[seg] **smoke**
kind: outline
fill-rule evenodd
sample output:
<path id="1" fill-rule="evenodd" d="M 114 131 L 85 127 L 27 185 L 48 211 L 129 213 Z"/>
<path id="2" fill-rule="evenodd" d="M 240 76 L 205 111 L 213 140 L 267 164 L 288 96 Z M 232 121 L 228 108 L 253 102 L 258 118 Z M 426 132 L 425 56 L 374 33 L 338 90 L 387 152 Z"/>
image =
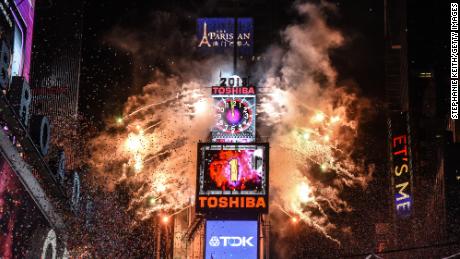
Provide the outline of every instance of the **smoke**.
<path id="1" fill-rule="evenodd" d="M 372 167 L 366 168 L 363 157 L 357 157 L 353 151 L 357 142 L 359 122 L 370 105 L 365 99 L 359 97 L 356 89 L 337 84 L 337 72 L 331 62 L 331 52 L 345 43 L 345 38 L 339 31 L 328 26 L 325 19 L 326 13 L 338 11 L 332 6 L 324 2 L 318 5 L 308 3 L 296 5 L 296 10 L 307 22 L 288 26 L 281 34 L 284 45 L 271 47 L 267 53 L 268 61 L 258 72 L 263 72 L 259 85 L 263 87 L 263 92 L 259 107 L 259 129 L 270 141 L 271 149 L 270 174 L 272 209 L 279 209 L 295 221 L 300 219 L 338 245 L 341 243 L 336 236 L 341 231 L 328 216 L 329 212 L 336 214 L 353 211 L 351 206 L 341 195 L 345 188 L 365 188 L 372 175 Z M 281 226 L 280 235 L 288 235 L 292 227 L 288 224 L 275 224 Z"/>
<path id="2" fill-rule="evenodd" d="M 328 26 L 325 19 L 325 13 L 338 11 L 324 1 L 320 5 L 308 4 L 296 4 L 297 12 L 304 18 L 304 22 L 290 25 L 280 33 L 284 44 L 271 46 L 264 55 L 266 62 L 255 68 L 255 74 L 259 77 L 258 134 L 270 142 L 270 172 L 271 212 L 275 214 L 278 209 L 289 217 L 299 219 L 335 243 L 341 244 L 337 237 L 342 228 L 335 225 L 328 215 L 349 212 L 353 209 L 340 193 L 349 188 L 364 188 L 372 175 L 372 168 L 366 168 L 363 158 L 354 153 L 360 121 L 369 105 L 355 89 L 337 84 L 337 72 L 331 63 L 330 52 L 346 43 L 345 38 L 339 31 Z M 164 46 L 180 38 L 177 33 L 157 34 L 147 42 L 137 34 L 118 28 L 107 38 L 115 45 L 133 54 L 136 64 L 146 64 L 146 56 L 158 56 L 168 69 L 153 68 L 148 77 L 150 82 L 142 87 L 142 92 L 128 98 L 124 106 L 123 115 L 110 121 L 106 130 L 90 142 L 92 176 L 93 184 L 104 187 L 106 191 L 113 192 L 117 186 L 123 185 L 128 197 L 127 211 L 134 213 L 138 220 L 144 220 L 160 213 L 172 214 L 192 204 L 195 187 L 196 167 L 196 146 L 199 141 L 206 141 L 214 121 L 211 107 L 212 103 L 209 89 L 204 87 L 216 83 L 217 74 L 229 66 L 222 57 L 198 61 L 189 55 L 164 50 Z M 179 49 L 190 51 L 193 41 L 186 37 L 187 41 L 175 42 Z M 162 25 L 174 26 L 174 22 L 164 22 L 163 18 L 176 19 L 165 14 L 160 22 L 156 21 L 153 29 Z M 288 235 L 289 225 L 277 224 L 280 235 Z M 171 56 L 166 55 L 163 51 L 168 51 Z"/>

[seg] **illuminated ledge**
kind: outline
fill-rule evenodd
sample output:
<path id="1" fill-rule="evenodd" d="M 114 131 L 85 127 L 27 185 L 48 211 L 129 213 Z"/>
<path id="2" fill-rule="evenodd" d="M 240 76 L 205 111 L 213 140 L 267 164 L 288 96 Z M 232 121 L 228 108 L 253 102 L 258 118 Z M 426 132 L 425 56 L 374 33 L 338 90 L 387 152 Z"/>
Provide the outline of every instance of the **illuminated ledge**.
<path id="1" fill-rule="evenodd" d="M 36 204 L 50 224 L 53 229 L 61 234 L 65 235 L 66 231 L 65 232 L 66 227 L 61 217 L 56 212 L 56 210 L 49 200 L 44 191 L 32 173 L 29 166 L 20 156 L 18 152 L 11 142 L 6 134 L 0 129 L 0 151 L 13 170 L 17 175 L 21 182 Z"/>

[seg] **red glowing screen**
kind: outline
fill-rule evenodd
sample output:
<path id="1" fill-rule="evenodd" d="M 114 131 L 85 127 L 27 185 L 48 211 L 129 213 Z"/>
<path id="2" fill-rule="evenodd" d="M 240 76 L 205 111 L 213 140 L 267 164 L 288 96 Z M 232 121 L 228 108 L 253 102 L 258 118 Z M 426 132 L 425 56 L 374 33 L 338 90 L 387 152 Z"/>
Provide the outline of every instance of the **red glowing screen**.
<path id="1" fill-rule="evenodd" d="M 265 144 L 201 144 L 199 147 L 199 156 L 198 195 L 266 195 L 267 191 L 266 160 L 267 162 L 268 146 Z"/>

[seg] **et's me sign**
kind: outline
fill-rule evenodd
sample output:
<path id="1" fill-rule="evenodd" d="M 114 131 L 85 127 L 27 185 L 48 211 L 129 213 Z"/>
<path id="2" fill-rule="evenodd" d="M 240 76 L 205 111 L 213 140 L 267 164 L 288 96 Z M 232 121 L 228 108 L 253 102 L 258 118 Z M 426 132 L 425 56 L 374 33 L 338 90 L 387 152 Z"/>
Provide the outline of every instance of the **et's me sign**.
<path id="1" fill-rule="evenodd" d="M 407 127 L 407 115 L 404 113 L 396 113 L 391 116 L 390 123 L 390 151 L 391 165 L 390 169 L 391 181 L 391 193 L 392 191 L 394 209 L 396 216 L 400 218 L 408 218 L 412 213 L 413 206 L 412 177 L 412 163 L 410 147 L 410 136 Z"/>
<path id="2" fill-rule="evenodd" d="M 258 259 L 258 222 L 255 220 L 207 220 L 206 225 L 205 259 L 231 258 Z"/>

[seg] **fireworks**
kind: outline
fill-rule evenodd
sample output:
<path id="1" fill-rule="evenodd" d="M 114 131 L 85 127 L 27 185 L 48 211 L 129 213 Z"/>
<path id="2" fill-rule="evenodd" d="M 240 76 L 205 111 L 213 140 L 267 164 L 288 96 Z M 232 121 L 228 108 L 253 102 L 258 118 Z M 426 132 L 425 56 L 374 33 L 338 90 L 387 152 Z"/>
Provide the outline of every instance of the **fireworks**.
<path id="1" fill-rule="evenodd" d="M 162 222 L 165 224 L 167 224 L 169 221 L 169 217 L 167 216 L 163 216 L 162 218 Z"/>
<path id="2" fill-rule="evenodd" d="M 320 112 L 320 113 L 315 114 L 311 120 L 314 123 L 319 123 L 324 121 L 325 116 L 324 114 Z"/>
<path id="3" fill-rule="evenodd" d="M 330 220 L 326 212 L 332 210 L 338 213 L 351 211 L 351 207 L 340 195 L 344 187 L 357 188 L 367 185 L 368 176 L 359 160 L 351 157 L 356 143 L 358 124 L 361 114 L 366 106 L 366 101 L 358 98 L 351 90 L 336 85 L 336 72 L 330 62 L 329 53 L 330 49 L 340 46 L 344 39 L 339 32 L 328 27 L 322 15 L 330 6 L 325 5 L 301 4 L 296 7 L 300 14 L 308 16 L 309 24 L 291 25 L 283 33 L 288 49 L 283 52 L 278 49 L 269 55 L 273 57 L 273 65 L 263 77 L 260 84 L 264 87 L 264 93 L 261 97 L 260 107 L 262 118 L 259 129 L 268 131 L 270 135 L 271 153 L 271 189 L 279 194 L 272 197 L 272 202 L 276 203 L 278 208 L 294 222 L 301 221 L 312 227 L 335 243 L 340 244 L 339 240 L 331 234 L 338 229 Z M 328 181 L 323 180 L 322 175 L 328 175 Z M 317 80 L 319 74 L 323 79 Z"/>
<path id="4" fill-rule="evenodd" d="M 306 203 L 314 201 L 314 199 L 312 196 L 311 188 L 305 182 L 301 182 L 297 187 L 298 200 L 302 203 Z"/>
<path id="5" fill-rule="evenodd" d="M 278 193 L 271 200 L 295 223 L 304 222 L 334 242 L 339 243 L 330 233 L 336 229 L 325 211 L 332 210 L 338 213 L 351 211 L 349 204 L 341 198 L 340 194 L 344 187 L 360 187 L 366 185 L 367 177 L 360 162 L 352 158 L 352 151 L 356 142 L 358 124 L 363 107 L 362 102 L 354 93 L 336 85 L 336 72 L 330 63 L 329 50 L 342 45 L 343 39 L 341 34 L 327 26 L 321 14 L 321 7 L 309 4 L 298 5 L 299 14 L 309 16 L 308 25 L 290 25 L 282 34 L 288 46 L 287 50 L 266 54 L 273 57 L 273 66 L 262 75 L 259 85 L 263 92 L 260 96 L 258 110 L 258 130 L 268 136 L 271 145 L 270 186 Z M 221 66 L 211 62 L 191 80 L 184 80 L 175 76 L 167 77 L 160 73 L 155 75 L 155 81 L 145 86 L 141 95 L 130 97 L 126 103 L 123 118 L 117 118 L 115 127 L 119 131 L 108 131 L 93 141 L 93 168 L 106 178 L 100 182 L 107 184 L 107 177 L 113 177 L 108 186 L 124 183 L 130 186 L 130 210 L 134 210 L 141 220 L 161 212 L 173 213 L 190 206 L 195 189 L 196 165 L 196 146 L 199 141 L 206 141 L 214 121 L 212 112 L 210 90 L 202 87 L 213 83 L 200 81 L 199 76 L 204 71 L 210 71 Z M 333 180 L 325 183 L 317 173 L 330 176 Z M 160 218 L 164 224 L 169 221 L 169 216 Z M 239 173 L 235 170 L 233 174 L 236 182 Z"/>
<path id="6" fill-rule="evenodd" d="M 209 110 L 210 105 L 204 99 L 200 99 L 193 104 L 195 114 L 199 115 L 203 114 L 210 111 Z"/>
<path id="7" fill-rule="evenodd" d="M 113 127 L 93 140 L 92 144 L 93 154 L 92 165 L 102 179 L 98 183 L 111 189 L 118 184 L 128 185 L 131 190 L 130 194 L 129 210 L 134 210 L 140 220 L 149 218 L 160 212 L 172 213 L 190 205 L 194 189 L 192 178 L 195 171 L 196 144 L 201 140 L 205 139 L 213 122 L 213 115 L 208 112 L 212 103 L 205 92 L 201 87 L 203 83 L 195 81 L 180 83 L 178 78 L 166 78 L 159 74 L 159 79 L 155 82 L 145 86 L 143 95 L 130 97 L 127 102 L 122 120 L 116 119 Z"/>
<path id="8" fill-rule="evenodd" d="M 138 172 L 142 170 L 143 166 L 143 157 L 144 157 L 143 153 L 144 153 L 146 149 L 145 145 L 146 141 L 143 135 L 142 131 L 138 133 L 140 134 L 129 133 L 128 138 L 127 136 L 125 147 L 132 155 L 132 157 L 129 162 L 128 165 L 132 164 L 135 171 Z"/>

